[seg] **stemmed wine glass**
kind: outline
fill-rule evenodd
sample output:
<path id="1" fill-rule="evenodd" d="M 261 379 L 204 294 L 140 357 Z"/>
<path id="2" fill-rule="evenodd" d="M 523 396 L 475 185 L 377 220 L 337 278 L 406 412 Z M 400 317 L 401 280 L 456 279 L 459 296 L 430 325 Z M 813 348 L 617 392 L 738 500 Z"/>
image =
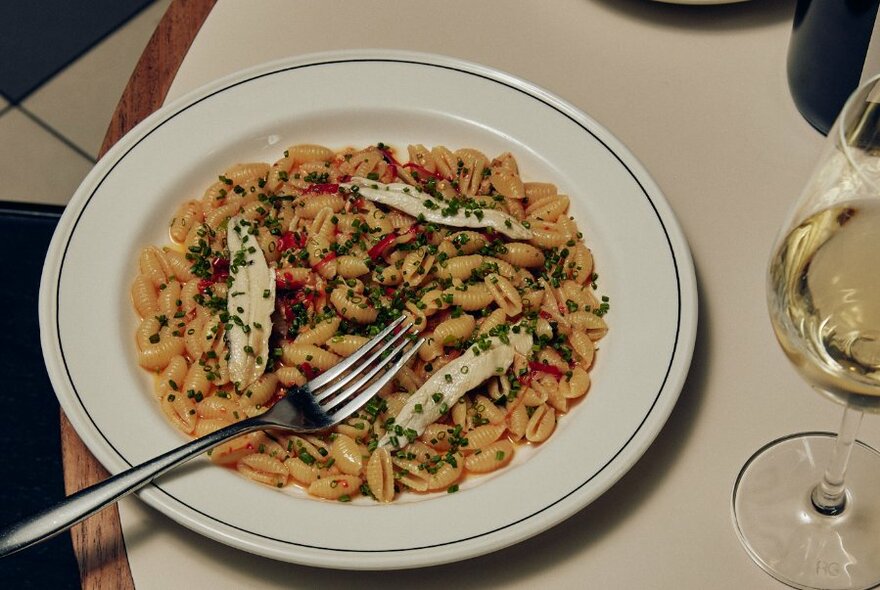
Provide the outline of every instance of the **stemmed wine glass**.
<path id="1" fill-rule="evenodd" d="M 829 134 L 821 159 L 777 239 L 770 262 L 767 279 L 769 313 L 778 342 L 801 375 L 820 393 L 845 406 L 838 434 L 806 433 L 788 436 L 767 445 L 750 458 L 738 476 L 733 495 L 733 516 L 738 536 L 753 559 L 770 574 L 793 587 L 808 589 L 864 589 L 880 585 L 880 453 L 855 440 L 864 412 L 880 412 L 880 76 L 860 87 L 848 100 Z"/>

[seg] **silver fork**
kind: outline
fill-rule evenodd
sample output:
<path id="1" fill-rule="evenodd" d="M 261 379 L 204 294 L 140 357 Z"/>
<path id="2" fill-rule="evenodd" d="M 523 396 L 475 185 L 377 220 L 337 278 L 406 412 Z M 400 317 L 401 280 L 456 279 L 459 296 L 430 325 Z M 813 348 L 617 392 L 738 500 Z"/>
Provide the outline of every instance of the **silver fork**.
<path id="1" fill-rule="evenodd" d="M 55 536 L 125 496 L 137 490 L 174 467 L 232 438 L 251 432 L 270 428 L 302 433 L 317 432 L 329 428 L 355 413 L 386 385 L 420 347 L 425 338 L 420 338 L 406 351 L 412 324 L 400 327 L 405 319 L 401 316 L 349 357 L 301 387 L 294 387 L 266 413 L 233 424 L 193 441 L 73 494 L 55 506 L 0 531 L 0 558 Z"/>

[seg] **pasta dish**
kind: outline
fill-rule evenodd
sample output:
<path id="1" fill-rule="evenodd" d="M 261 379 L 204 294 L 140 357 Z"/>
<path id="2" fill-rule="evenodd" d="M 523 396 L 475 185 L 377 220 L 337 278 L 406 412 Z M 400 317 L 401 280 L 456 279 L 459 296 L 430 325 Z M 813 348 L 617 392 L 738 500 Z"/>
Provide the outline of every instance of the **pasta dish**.
<path id="1" fill-rule="evenodd" d="M 224 171 L 201 197 L 183 201 L 171 219 L 169 244 L 143 248 L 130 294 L 140 321 L 135 333 L 140 366 L 156 375 L 154 389 L 157 404 L 169 422 L 189 436 L 201 436 L 270 408 L 291 386 L 302 385 L 357 349 L 402 314 L 427 338 L 415 357 L 384 390 L 355 415 L 325 434 L 304 436 L 272 431 L 252 433 L 227 442 L 209 452 L 212 460 L 271 487 L 299 486 L 317 498 L 347 502 L 360 495 L 388 503 L 404 493 L 456 492 L 466 476 L 496 471 L 508 465 L 521 445 L 541 445 L 552 435 L 561 416 L 588 391 L 597 342 L 605 335 L 609 299 L 598 295 L 592 255 L 576 222 L 568 215 L 569 199 L 552 183 L 522 180 L 515 157 L 507 152 L 490 159 L 478 150 L 408 145 L 405 160 L 391 147 L 383 144 L 338 150 L 307 144 L 291 146 L 276 163 L 240 163 Z"/>

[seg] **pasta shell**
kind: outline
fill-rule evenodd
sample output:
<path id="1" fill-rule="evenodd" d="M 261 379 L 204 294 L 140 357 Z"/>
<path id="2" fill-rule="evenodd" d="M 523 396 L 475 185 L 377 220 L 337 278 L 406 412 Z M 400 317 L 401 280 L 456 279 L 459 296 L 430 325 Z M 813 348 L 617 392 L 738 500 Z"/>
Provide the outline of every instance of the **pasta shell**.
<path id="1" fill-rule="evenodd" d="M 238 437 L 222 444 L 209 451 L 209 455 L 212 461 L 219 464 L 234 465 L 243 457 L 256 451 L 258 441 L 264 437 L 263 433 L 257 432 Z"/>
<path id="2" fill-rule="evenodd" d="M 330 455 L 334 460 L 334 464 L 341 472 L 351 475 L 356 475 L 360 474 L 363 468 L 363 460 L 360 449 L 354 439 L 344 434 L 337 434 L 330 447 Z"/>
<path id="3" fill-rule="evenodd" d="M 250 479 L 275 487 L 282 487 L 287 483 L 288 471 L 282 461 L 269 455 L 262 453 L 254 453 L 241 458 L 237 465 L 237 470 Z"/>
<path id="4" fill-rule="evenodd" d="M 472 473 L 486 473 L 494 471 L 505 466 L 512 460 L 514 453 L 514 446 L 512 442 L 508 440 L 501 440 L 489 444 L 478 452 L 470 455 L 465 460 L 465 469 Z"/>
<path id="5" fill-rule="evenodd" d="M 506 425 L 502 422 L 497 424 L 488 424 L 474 428 L 466 434 L 468 442 L 467 450 L 478 450 L 488 446 L 498 440 L 506 430 Z"/>
<path id="6" fill-rule="evenodd" d="M 543 267 L 545 258 L 542 252 L 537 248 L 531 244 L 520 242 L 512 242 L 506 245 L 506 252 L 499 253 L 498 257 L 516 267 L 529 268 L 538 268 Z"/>
<path id="7" fill-rule="evenodd" d="M 340 474 L 319 478 L 308 485 L 308 494 L 321 498 L 335 500 L 349 498 L 359 493 L 359 489 L 361 484 L 361 479 L 356 476 Z"/>
<path id="8" fill-rule="evenodd" d="M 366 467 L 366 476 L 367 484 L 375 498 L 380 502 L 389 502 L 393 500 L 394 496 L 394 474 L 390 454 L 386 447 L 378 448 L 371 456 Z"/>
<path id="9" fill-rule="evenodd" d="M 556 425 L 556 414 L 554 409 L 545 404 L 538 406 L 531 416 L 526 427 L 525 436 L 530 442 L 537 443 L 546 441 L 552 433 Z"/>

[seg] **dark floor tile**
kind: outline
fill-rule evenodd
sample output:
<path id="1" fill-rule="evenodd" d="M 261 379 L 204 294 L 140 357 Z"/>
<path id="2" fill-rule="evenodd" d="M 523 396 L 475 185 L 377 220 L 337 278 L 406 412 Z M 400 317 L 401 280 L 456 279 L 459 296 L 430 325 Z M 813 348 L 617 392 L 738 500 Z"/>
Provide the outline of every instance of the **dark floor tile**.
<path id="1" fill-rule="evenodd" d="M 72 2 L 68 0 L 40 0 L 23 2 L 7 1 L 0 3 L 0 16 L 4 25 L 4 33 L 0 37 L 0 93 L 16 104 L 51 77 L 152 2 L 152 0 L 89 0 L 85 2 Z"/>
<path id="2" fill-rule="evenodd" d="M 6 310 L 0 315 L 0 373 L 5 381 L 0 395 L 7 410 L 0 421 L 0 444 L 5 451 L 0 462 L 0 527 L 4 527 L 61 500 L 64 496 L 60 451 L 59 408 L 44 366 L 40 347 L 37 303 L 41 266 L 61 208 L 9 207 L 0 202 L 0 250 L 17 254 L 4 256 L 4 269 L 16 279 L 16 288 L 0 289 L 0 309 Z M 0 560 L 0 588 L 14 590 L 79 588 L 79 574 L 69 534 L 64 533 L 44 543 Z"/>

